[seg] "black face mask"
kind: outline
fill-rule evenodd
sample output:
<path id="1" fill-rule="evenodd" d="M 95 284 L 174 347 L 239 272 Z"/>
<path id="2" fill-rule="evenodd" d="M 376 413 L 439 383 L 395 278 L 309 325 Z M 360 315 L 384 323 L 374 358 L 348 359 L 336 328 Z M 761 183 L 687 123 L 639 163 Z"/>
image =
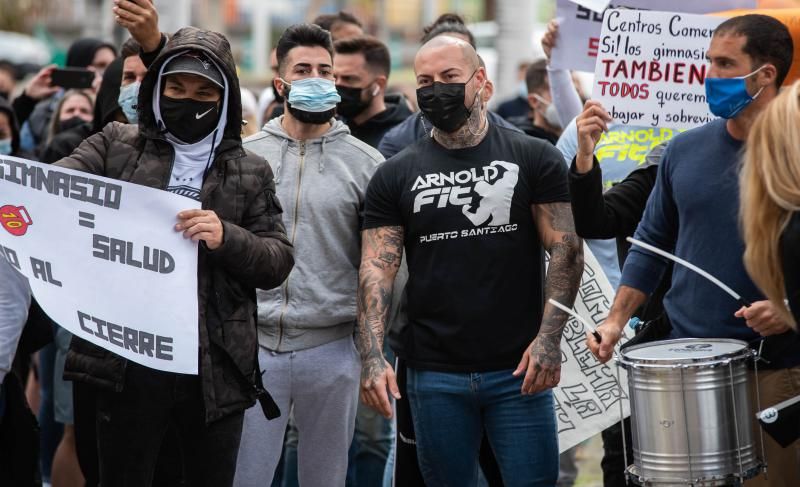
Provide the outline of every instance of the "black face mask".
<path id="1" fill-rule="evenodd" d="M 452 133 L 459 129 L 467 121 L 472 111 L 464 105 L 466 86 L 478 70 L 476 70 L 465 83 L 446 83 L 436 82 L 416 90 L 418 106 L 425 117 L 438 129 L 446 133 Z"/>
<path id="2" fill-rule="evenodd" d="M 362 98 L 362 94 L 365 88 L 355 88 L 336 85 L 337 90 L 342 100 L 337 105 L 337 113 L 341 116 L 347 119 L 351 119 L 357 116 L 365 110 L 369 106 L 371 99 L 364 101 Z"/>
<path id="3" fill-rule="evenodd" d="M 58 125 L 58 132 L 64 132 L 70 130 L 88 122 L 79 117 L 75 116 L 65 120 L 61 120 Z"/>
<path id="4" fill-rule="evenodd" d="M 0 98 L 4 99 L 5 100 L 9 100 L 10 92 L 0 91 Z"/>
<path id="5" fill-rule="evenodd" d="M 292 114 L 292 116 L 302 123 L 319 125 L 327 123 L 334 117 L 336 110 L 335 108 L 322 112 L 311 112 L 297 109 L 287 102 L 285 105 L 288 107 L 288 111 Z M 284 97 L 288 98 L 290 90 L 290 87 L 284 85 L 285 89 Z"/>
<path id="6" fill-rule="evenodd" d="M 288 108 L 293 117 L 302 123 L 319 125 L 327 123 L 334 117 L 336 109 L 335 108 L 324 112 L 310 112 L 297 109 L 287 103 Z"/>
<path id="7" fill-rule="evenodd" d="M 174 136 L 186 143 L 191 144 L 198 142 L 211 133 L 219 125 L 218 101 L 200 101 L 189 98 L 177 99 L 161 95 L 160 100 L 160 107 L 161 115 L 167 130 Z"/>

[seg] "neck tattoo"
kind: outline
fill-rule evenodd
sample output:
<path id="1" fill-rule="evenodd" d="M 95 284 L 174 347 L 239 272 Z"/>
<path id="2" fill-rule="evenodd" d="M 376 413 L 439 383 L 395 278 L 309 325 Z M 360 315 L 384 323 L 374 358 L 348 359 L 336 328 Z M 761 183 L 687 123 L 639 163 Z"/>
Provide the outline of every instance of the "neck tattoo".
<path id="1" fill-rule="evenodd" d="M 432 130 L 432 137 L 441 145 L 447 149 L 462 149 L 476 146 L 484 139 L 488 131 L 488 121 L 485 114 L 484 108 L 480 102 L 479 98 L 474 103 L 469 117 L 462 127 L 452 133 L 446 133 L 439 130 L 434 127 Z"/>

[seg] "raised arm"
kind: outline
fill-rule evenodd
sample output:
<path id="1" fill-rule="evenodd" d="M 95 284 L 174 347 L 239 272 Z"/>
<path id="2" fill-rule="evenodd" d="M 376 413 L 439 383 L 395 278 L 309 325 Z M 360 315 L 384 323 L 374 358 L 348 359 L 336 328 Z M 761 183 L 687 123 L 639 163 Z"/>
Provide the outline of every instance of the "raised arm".
<path id="1" fill-rule="evenodd" d="M 542 47 L 547 60 L 547 74 L 553 102 L 558 112 L 559 118 L 564 126 L 579 115 L 581 111 L 581 99 L 573 80 L 571 72 L 565 69 L 552 69 L 550 66 L 552 51 L 556 44 L 558 39 L 558 31 L 559 27 L 558 22 L 554 19 L 549 22 L 547 26 L 547 30 L 542 39 Z"/>
<path id="2" fill-rule="evenodd" d="M 625 179 L 603 192 L 602 170 L 596 158 L 592 168 L 586 173 L 578 172 L 574 158 L 569 172 L 569 184 L 572 203 L 572 211 L 578 235 L 584 238 L 602 239 L 627 237 L 633 235 L 642 216 L 649 196 L 655 184 L 660 158 L 666 143 L 662 143 L 654 148 L 647 156 L 648 165 L 633 171 Z"/>
<path id="3" fill-rule="evenodd" d="M 518 375 L 527 370 L 522 387 L 522 394 L 532 394 L 557 385 L 560 381 L 562 332 L 568 318 L 567 314 L 550 304 L 548 300 L 553 299 L 569 307 L 573 305 L 578 290 L 583 269 L 583 241 L 576 235 L 569 203 L 558 202 L 554 203 L 532 205 L 532 211 L 544 248 L 551 254 L 545 282 L 545 305 L 539 332 L 522 358 L 513 375 Z"/>
<path id="4" fill-rule="evenodd" d="M 396 399 L 400 397 L 393 368 L 385 359 L 383 352 L 383 345 L 395 277 L 401 264 L 403 249 L 403 228 L 399 226 L 370 228 L 362 232 L 362 253 L 359 274 L 357 328 L 357 346 L 362 359 L 361 400 L 387 417 L 391 417 L 392 409 L 387 388 Z"/>
<path id="5" fill-rule="evenodd" d="M 121 26 L 129 31 L 131 35 L 140 45 L 144 53 L 150 53 L 157 50 L 162 40 L 162 35 L 158 27 L 158 12 L 152 0 L 118 0 L 113 8 L 116 22 Z"/>

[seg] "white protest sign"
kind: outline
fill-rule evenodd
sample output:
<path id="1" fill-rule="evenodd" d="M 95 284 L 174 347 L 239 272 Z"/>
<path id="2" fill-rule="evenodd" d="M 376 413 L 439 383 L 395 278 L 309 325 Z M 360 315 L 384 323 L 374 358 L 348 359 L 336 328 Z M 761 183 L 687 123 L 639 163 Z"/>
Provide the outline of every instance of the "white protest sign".
<path id="1" fill-rule="evenodd" d="M 556 17 L 559 21 L 558 37 L 552 52 L 551 67 L 555 69 L 566 69 L 590 72 L 595 72 L 595 63 L 600 45 L 600 39 L 603 14 L 596 11 L 576 0 L 557 0 L 557 8 Z M 633 9 L 678 12 L 700 14 L 742 8 L 756 8 L 756 0 L 612 0 L 609 8 L 623 7 Z"/>
<path id="2" fill-rule="evenodd" d="M 199 208 L 199 202 L 151 188 L 12 157 L 0 157 L 0 253 L 18 270 L 29 279 L 33 294 L 45 312 L 57 323 L 75 335 L 142 365 L 170 372 L 198 374 L 197 246 L 174 229 L 178 211 Z"/>
<path id="3" fill-rule="evenodd" d="M 624 369 L 619 370 L 619 383 L 617 367 L 611 362 L 602 365 L 586 346 L 586 327 L 577 319 L 570 317 L 564 330 L 561 346 L 562 352 L 561 382 L 554 390 L 555 411 L 558 423 L 559 449 L 562 452 L 599 433 L 620 420 L 620 401 L 622 414 L 625 418 L 631 413 L 627 388 L 627 375 Z M 584 269 L 577 298 L 573 309 L 595 328 L 606 320 L 615 293 L 588 246 L 584 243 Z M 630 329 L 626 327 L 624 341 L 632 336 Z"/>
<path id="4" fill-rule="evenodd" d="M 704 81 L 708 67 L 705 57 L 714 29 L 726 18 L 712 16 L 618 9 L 606 11 L 603 26 L 593 88 L 592 98 L 600 101 L 616 123 L 629 125 L 688 129 L 705 124 L 716 118 L 710 111 L 706 101 Z"/>
<path id="5" fill-rule="evenodd" d="M 569 0 L 574 3 L 589 9 L 593 11 L 602 13 L 608 6 L 611 0 Z"/>

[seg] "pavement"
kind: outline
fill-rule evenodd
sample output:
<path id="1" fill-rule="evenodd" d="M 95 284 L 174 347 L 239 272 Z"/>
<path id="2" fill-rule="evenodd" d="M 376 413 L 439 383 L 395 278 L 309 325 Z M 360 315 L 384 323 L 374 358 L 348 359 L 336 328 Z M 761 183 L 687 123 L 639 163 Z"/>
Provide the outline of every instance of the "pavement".
<path id="1" fill-rule="evenodd" d="M 576 459 L 578 466 L 578 477 L 573 487 L 603 487 L 601 464 L 601 460 L 603 455 L 602 440 L 600 433 L 580 445 L 576 455 Z"/>

